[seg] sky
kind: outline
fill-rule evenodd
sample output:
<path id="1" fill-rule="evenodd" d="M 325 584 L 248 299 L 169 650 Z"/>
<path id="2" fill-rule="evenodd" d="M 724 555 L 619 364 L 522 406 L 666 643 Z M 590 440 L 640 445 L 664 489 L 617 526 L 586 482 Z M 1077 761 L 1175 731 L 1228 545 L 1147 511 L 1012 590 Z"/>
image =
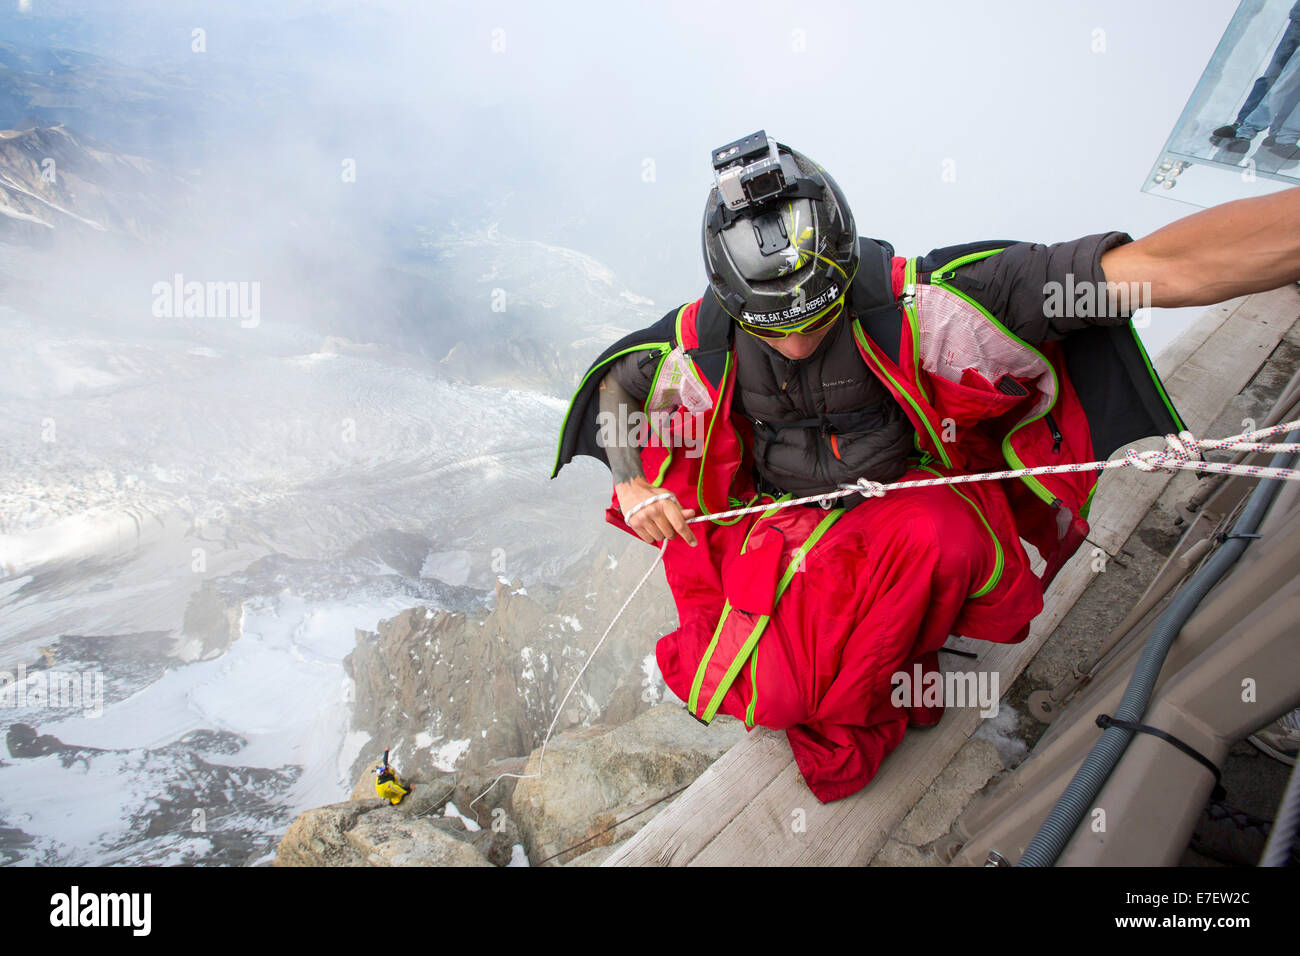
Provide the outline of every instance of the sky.
<path id="1" fill-rule="evenodd" d="M 834 175 L 849 197 L 862 233 L 891 241 L 900 254 L 915 254 L 953 243 L 994 238 L 1054 242 L 1114 229 L 1139 237 L 1197 209 L 1169 198 L 1142 194 L 1139 188 L 1237 5 L 1221 0 L 1170 5 L 1144 2 L 933 2 L 778 5 L 689 3 L 590 6 L 475 5 L 468 20 L 450 19 L 472 41 L 460 49 L 445 89 L 533 117 L 532 135 L 557 150 L 542 162 L 550 191 L 532 198 L 562 221 L 570 207 L 585 211 L 603 233 L 576 229 L 586 251 L 641 279 L 639 290 L 659 301 L 691 298 L 703 280 L 697 231 L 709 177 L 706 150 L 761 127 L 815 159 Z M 1146 336 L 1155 349 L 1197 310 L 1155 316 Z M 646 272 L 636 257 L 655 259 L 658 242 L 674 246 L 661 276 Z M 588 175 L 562 176 L 565 162 L 586 167 Z M 505 49 L 490 52 L 491 30 L 499 30 Z M 610 209 L 626 208 L 628 216 L 610 223 Z"/>
<path id="2" fill-rule="evenodd" d="M 0 36 L 21 39 L 35 25 L 57 23 L 61 42 L 146 69 L 164 68 L 201 91 L 188 126 L 177 120 L 163 146 L 208 168 L 227 166 L 247 181 L 265 178 L 286 205 L 321 206 L 295 161 L 318 173 L 355 159 L 357 191 L 390 222 L 458 233 L 498 226 L 507 235 L 575 248 L 610 266 L 634 291 L 667 308 L 698 297 L 705 287 L 698 229 L 710 179 L 708 150 L 760 128 L 813 158 L 835 177 L 849 198 L 861 233 L 889 241 L 902 256 L 960 242 L 993 239 L 1056 242 L 1114 229 L 1139 237 L 1196 210 L 1168 193 L 1145 195 L 1139 189 L 1237 5 L 1229 0 L 1044 2 L 934 0 L 785 3 L 398 2 L 394 0 L 287 0 L 283 3 L 31 0 L 26 11 L 0 16 Z M 1199 310 L 1158 313 L 1144 337 L 1153 353 Z M 195 29 L 203 30 L 204 51 L 193 51 Z"/>

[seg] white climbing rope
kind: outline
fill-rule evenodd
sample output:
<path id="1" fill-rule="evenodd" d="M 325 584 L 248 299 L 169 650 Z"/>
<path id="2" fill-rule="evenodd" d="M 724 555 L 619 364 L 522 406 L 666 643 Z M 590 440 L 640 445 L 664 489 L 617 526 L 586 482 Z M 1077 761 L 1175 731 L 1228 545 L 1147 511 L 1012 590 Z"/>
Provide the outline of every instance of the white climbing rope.
<path id="1" fill-rule="evenodd" d="M 470 803 L 469 807 L 472 812 L 474 805 L 491 791 L 501 779 L 508 777 L 518 779 L 528 779 L 540 777 L 542 773 L 546 748 L 565 705 L 580 681 L 587 668 L 611 632 L 614 626 L 659 563 L 663 555 L 668 539 L 664 539 L 653 562 L 610 622 L 603 634 L 588 656 L 560 703 L 544 737 L 539 755 L 537 772 L 528 774 L 505 773 L 498 775 L 484 791 Z"/>
<path id="2" fill-rule="evenodd" d="M 1218 440 L 1198 440 L 1188 431 L 1165 436 L 1166 449 L 1140 452 L 1128 449 L 1123 457 L 1113 460 L 976 473 L 896 482 L 887 485 L 861 478 L 856 483 L 840 485 L 837 491 L 708 514 L 689 519 L 688 523 L 729 518 L 760 511 L 828 501 L 855 494 L 871 497 L 879 497 L 892 490 L 1011 478 L 1032 475 L 1105 470 L 1132 466 L 1141 471 L 1174 473 L 1185 470 L 1300 481 L 1300 470 L 1204 461 L 1201 450 L 1276 452 L 1300 452 L 1300 443 L 1260 443 L 1257 439 L 1300 428 L 1300 419 Z"/>

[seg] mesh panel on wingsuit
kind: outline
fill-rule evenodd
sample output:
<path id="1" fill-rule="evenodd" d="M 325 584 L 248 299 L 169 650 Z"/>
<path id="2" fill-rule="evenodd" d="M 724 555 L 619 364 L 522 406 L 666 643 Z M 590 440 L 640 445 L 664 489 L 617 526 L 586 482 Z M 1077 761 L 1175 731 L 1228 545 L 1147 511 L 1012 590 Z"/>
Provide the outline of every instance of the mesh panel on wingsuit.
<path id="1" fill-rule="evenodd" d="M 1027 417 L 1033 417 L 1049 405 L 1053 398 L 1054 377 L 1049 365 L 1031 350 L 1017 344 L 1003 334 L 990 335 L 987 318 L 963 299 L 945 289 L 924 285 L 917 285 L 917 313 L 921 327 L 921 361 L 924 367 L 950 381 L 960 383 L 964 369 L 972 368 L 993 384 L 1005 373 L 1020 379 L 1032 379 L 1039 394 Z"/>

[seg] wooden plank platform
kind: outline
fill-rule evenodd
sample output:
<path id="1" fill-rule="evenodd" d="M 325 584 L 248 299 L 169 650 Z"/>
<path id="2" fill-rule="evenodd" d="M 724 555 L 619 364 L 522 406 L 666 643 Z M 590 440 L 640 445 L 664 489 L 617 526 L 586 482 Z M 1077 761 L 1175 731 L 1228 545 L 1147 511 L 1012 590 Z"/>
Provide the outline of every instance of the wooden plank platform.
<path id="1" fill-rule="evenodd" d="M 823 806 L 811 794 L 798 771 L 783 733 L 759 728 L 725 754 L 671 805 L 613 853 L 602 865 L 850 865 L 868 862 L 981 722 L 976 708 L 953 708 L 936 728 L 911 732 L 883 764 L 876 778 L 858 794 Z M 1248 383 L 1300 313 L 1300 290 L 1291 287 L 1229 301 L 1209 309 L 1154 361 L 1157 370 L 1192 432 L 1198 436 Z M 960 640 L 949 645 L 978 652 L 979 658 L 962 667 L 999 672 L 1000 688 L 1009 688 L 1092 580 L 1090 547 L 1083 547 L 1059 573 L 1045 596 L 1045 609 L 1032 624 L 1029 637 L 1019 645 L 996 645 Z M 1091 511 L 1091 539 L 1114 555 L 1157 499 L 1172 476 L 1124 469 L 1102 474 Z M 1163 440 L 1151 437 L 1133 445 L 1140 450 L 1163 447 Z"/>

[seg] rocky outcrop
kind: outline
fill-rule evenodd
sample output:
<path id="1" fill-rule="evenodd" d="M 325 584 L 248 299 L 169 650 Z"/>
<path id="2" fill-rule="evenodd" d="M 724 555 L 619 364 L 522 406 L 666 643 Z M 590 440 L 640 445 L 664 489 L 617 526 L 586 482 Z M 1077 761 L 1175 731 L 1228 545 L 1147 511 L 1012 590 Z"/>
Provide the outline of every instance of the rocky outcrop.
<path id="1" fill-rule="evenodd" d="M 618 727 L 577 729 L 552 738 L 542 764 L 540 747 L 524 762 L 501 762 L 474 773 L 403 777 L 413 789 L 396 807 L 374 795 L 373 764 L 362 772 L 348 801 L 304 812 L 290 827 L 279 845 L 274 866 L 505 866 L 530 860 L 536 864 L 598 866 L 617 845 L 639 830 L 746 733 L 741 722 L 720 716 L 708 728 L 691 719 L 678 704 L 663 704 Z M 505 778 L 483 794 L 501 772 L 519 773 L 524 779 Z"/>
<path id="2" fill-rule="evenodd" d="M 565 694 L 608 625 L 655 556 L 645 545 L 631 541 L 617 557 L 601 549 L 564 589 L 498 584 L 495 608 L 481 616 L 416 607 L 380 624 L 375 632 L 357 631 L 357 646 L 346 662 L 355 686 L 354 726 L 373 739 L 353 769 L 359 781 L 349 801 L 301 814 L 281 841 L 275 865 L 465 865 L 534 863 L 600 865 L 614 846 L 638 830 L 745 734 L 743 724 L 722 716 L 706 727 L 691 719 L 665 689 L 652 657 L 656 639 L 676 627 L 675 607 L 660 570 L 653 574 L 627 608 L 560 713 L 542 765 L 540 745 Z M 374 795 L 372 768 L 360 764 L 383 748 L 414 791 L 395 808 Z"/>
<path id="3" fill-rule="evenodd" d="M 396 807 L 376 795 L 370 767 L 361 776 L 348 801 L 307 811 L 299 816 L 287 830 L 277 849 L 274 866 L 507 866 L 519 853 L 513 849 L 521 844 L 518 831 L 503 814 L 484 820 L 488 825 L 480 825 L 471 814 L 462 814 L 452 797 L 458 793 L 455 781 L 443 777 L 406 780 L 413 789 Z"/>
<path id="4" fill-rule="evenodd" d="M 170 653 L 182 661 L 209 660 L 225 654 L 242 633 L 243 605 L 224 598 L 210 582 L 205 582 L 191 597 L 186 608 L 182 631 Z"/>
<path id="5" fill-rule="evenodd" d="M 667 797 L 686 787 L 745 735 L 743 723 L 722 715 L 707 727 L 692 719 L 679 704 L 663 704 L 612 730 L 575 731 L 553 739 L 546 749 L 542 776 L 518 781 L 511 802 L 511 813 L 522 834 L 530 859 L 537 864 L 552 856 L 561 864 L 625 840 L 670 804 Z M 541 750 L 530 757 L 525 774 L 537 773 Z M 584 863 L 598 863 L 602 856 Z"/>
<path id="6" fill-rule="evenodd" d="M 420 607 L 380 623 L 375 632 L 357 631 L 357 647 L 345 663 L 355 683 L 354 727 L 373 738 L 367 754 L 389 748 L 394 765 L 412 774 L 426 775 L 480 768 L 495 760 L 529 754 L 541 741 L 563 697 L 602 634 L 654 556 L 644 544 L 630 541 L 618 557 L 601 550 L 566 590 L 498 584 L 495 608 L 483 618 Z M 559 716 L 556 730 L 624 723 L 664 698 L 666 690 L 654 666 L 653 651 L 656 639 L 677 627 L 675 607 L 660 570 L 646 583 L 624 613 Z"/>
<path id="7" fill-rule="evenodd" d="M 42 232 L 66 231 L 122 234 L 142 238 L 153 233 L 155 219 L 160 219 L 157 182 L 161 171 L 142 158 L 118 154 L 62 126 L 35 126 L 19 130 L 0 130 L 0 234 L 39 239 Z"/>
<path id="8" fill-rule="evenodd" d="M 467 841 L 451 835 L 434 822 L 403 813 L 398 807 L 384 806 L 377 799 L 373 801 L 356 801 L 324 807 L 304 813 L 291 825 L 279 847 L 273 866 L 492 866 L 490 862 Z"/>

